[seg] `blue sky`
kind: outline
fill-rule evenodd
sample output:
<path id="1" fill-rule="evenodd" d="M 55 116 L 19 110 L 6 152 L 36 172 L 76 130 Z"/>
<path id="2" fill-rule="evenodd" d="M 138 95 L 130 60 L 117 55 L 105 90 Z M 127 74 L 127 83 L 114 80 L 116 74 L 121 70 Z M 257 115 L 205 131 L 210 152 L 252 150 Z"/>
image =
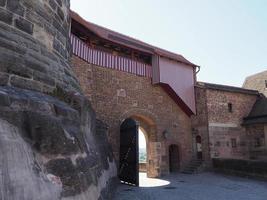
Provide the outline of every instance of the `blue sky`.
<path id="1" fill-rule="evenodd" d="M 87 20 L 97 24 L 136 38 L 153 45 L 181 54 L 188 59 L 196 64 L 201 66 L 201 70 L 198 76 L 198 80 L 207 82 L 232 85 L 235 86 L 241 86 L 246 76 L 262 71 L 267 70 L 267 0 L 159 0 L 71 0 L 71 8 Z"/>

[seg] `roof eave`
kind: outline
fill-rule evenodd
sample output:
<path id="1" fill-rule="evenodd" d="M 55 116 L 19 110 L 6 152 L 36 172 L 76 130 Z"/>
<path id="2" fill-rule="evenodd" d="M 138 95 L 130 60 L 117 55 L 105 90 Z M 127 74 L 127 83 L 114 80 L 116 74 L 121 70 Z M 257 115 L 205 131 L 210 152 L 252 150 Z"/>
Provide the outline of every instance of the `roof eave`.
<path id="1" fill-rule="evenodd" d="M 192 67 L 199 67 L 186 59 L 181 55 L 170 52 L 148 44 L 125 35 L 116 32 L 97 25 L 89 22 L 84 19 L 78 14 L 75 12 L 71 10 L 70 13 L 71 18 L 82 25 L 83 26 L 94 33 L 99 37 L 110 41 L 130 48 L 135 49 L 139 51 L 151 54 L 165 57 L 182 63 L 188 65 Z M 128 40 L 129 42 L 138 44 L 139 47 L 124 43 L 114 39 L 109 35 L 114 35 L 120 37 L 125 40 Z M 144 48 L 140 47 L 144 45 Z"/>

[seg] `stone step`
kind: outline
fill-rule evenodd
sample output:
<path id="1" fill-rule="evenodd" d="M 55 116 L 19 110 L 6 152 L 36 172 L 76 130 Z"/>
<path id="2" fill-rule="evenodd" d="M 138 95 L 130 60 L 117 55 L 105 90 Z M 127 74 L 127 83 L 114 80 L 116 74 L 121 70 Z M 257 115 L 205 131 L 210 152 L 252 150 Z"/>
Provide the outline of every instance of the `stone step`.
<path id="1" fill-rule="evenodd" d="M 186 166 L 182 172 L 182 173 L 187 174 L 192 174 L 196 173 L 197 169 L 202 165 L 202 160 L 192 159 L 194 160 L 191 160 L 189 164 Z"/>

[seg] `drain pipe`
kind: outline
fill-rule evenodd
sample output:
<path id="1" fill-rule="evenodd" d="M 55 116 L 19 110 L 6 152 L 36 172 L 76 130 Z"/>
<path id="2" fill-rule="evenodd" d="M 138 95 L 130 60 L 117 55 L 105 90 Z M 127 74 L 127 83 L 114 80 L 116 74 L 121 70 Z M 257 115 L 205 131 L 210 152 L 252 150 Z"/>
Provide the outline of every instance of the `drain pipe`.
<path id="1" fill-rule="evenodd" d="M 196 74 L 199 72 L 201 67 L 199 66 L 195 66 L 199 69 L 196 71 Z"/>

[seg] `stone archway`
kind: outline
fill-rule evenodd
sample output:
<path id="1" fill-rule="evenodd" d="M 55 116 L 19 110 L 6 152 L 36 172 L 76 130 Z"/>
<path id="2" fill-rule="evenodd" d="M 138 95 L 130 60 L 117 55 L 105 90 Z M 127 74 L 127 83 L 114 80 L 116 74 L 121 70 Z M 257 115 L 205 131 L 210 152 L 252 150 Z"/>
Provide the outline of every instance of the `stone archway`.
<path id="1" fill-rule="evenodd" d="M 160 175 L 160 162 L 161 154 L 160 156 L 161 151 L 159 148 L 161 147 L 161 143 L 158 141 L 157 130 L 157 123 L 158 121 L 156 116 L 152 113 L 139 109 L 134 109 L 122 115 L 120 120 L 121 122 L 128 118 L 134 119 L 142 129 L 146 139 L 147 162 L 147 176 L 150 177 L 159 177 Z"/>

